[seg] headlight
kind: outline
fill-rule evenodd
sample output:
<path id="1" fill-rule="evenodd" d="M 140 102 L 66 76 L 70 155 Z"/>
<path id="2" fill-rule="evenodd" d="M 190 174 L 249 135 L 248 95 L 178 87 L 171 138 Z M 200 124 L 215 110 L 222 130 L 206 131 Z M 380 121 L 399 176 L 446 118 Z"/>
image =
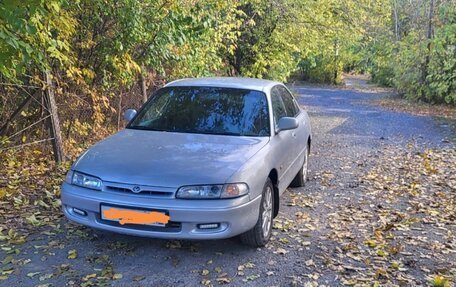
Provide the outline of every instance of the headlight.
<path id="1" fill-rule="evenodd" d="M 242 183 L 239 183 L 235 184 L 226 184 L 222 193 L 221 198 L 232 198 L 241 196 L 247 194 L 249 191 L 247 184 Z"/>
<path id="2" fill-rule="evenodd" d="M 100 179 L 95 177 L 84 174 L 74 171 L 72 175 L 71 183 L 79 186 L 92 189 L 101 190 L 102 183 Z"/>
<path id="3" fill-rule="evenodd" d="M 233 198 L 241 196 L 247 194 L 249 191 L 247 184 L 243 183 L 235 183 L 237 184 L 213 185 L 206 185 L 190 186 L 186 186 L 179 188 L 176 194 L 176 198 L 187 199 L 210 199 L 229 198 Z"/>

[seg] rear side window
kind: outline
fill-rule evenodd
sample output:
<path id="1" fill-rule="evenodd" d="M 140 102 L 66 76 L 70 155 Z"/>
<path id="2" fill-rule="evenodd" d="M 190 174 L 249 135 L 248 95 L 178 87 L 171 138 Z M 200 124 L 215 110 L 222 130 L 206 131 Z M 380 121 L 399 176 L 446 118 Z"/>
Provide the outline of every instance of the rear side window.
<path id="1" fill-rule="evenodd" d="M 286 110 L 287 116 L 292 117 L 296 117 L 299 113 L 299 109 L 293 97 L 284 86 L 278 86 L 278 91 L 279 91 L 284 104 Z"/>
<path id="2" fill-rule="evenodd" d="M 271 101 L 273 113 L 274 123 L 277 124 L 280 119 L 280 118 L 285 117 L 287 116 L 287 112 L 281 96 L 277 86 L 271 89 Z"/>

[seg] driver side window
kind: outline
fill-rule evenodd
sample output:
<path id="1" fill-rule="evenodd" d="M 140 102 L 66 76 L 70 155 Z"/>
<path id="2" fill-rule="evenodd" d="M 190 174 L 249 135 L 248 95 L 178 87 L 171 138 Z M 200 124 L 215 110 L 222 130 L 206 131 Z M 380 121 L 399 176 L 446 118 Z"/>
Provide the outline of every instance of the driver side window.
<path id="1" fill-rule="evenodd" d="M 274 123 L 276 126 L 280 118 L 288 116 L 287 115 L 287 114 L 280 92 L 277 87 L 272 88 L 271 93 L 271 101 L 273 113 Z"/>

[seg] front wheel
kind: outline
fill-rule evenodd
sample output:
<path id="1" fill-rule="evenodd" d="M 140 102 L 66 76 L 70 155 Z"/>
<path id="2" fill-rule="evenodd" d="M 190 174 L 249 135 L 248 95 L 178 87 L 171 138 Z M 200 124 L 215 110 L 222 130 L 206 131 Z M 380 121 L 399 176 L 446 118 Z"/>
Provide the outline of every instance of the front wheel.
<path id="1" fill-rule="evenodd" d="M 290 185 L 292 187 L 304 187 L 306 183 L 308 175 L 308 163 L 309 153 L 309 149 L 308 147 L 304 153 L 304 162 L 302 167 L 296 175 Z"/>
<path id="2" fill-rule="evenodd" d="M 272 231 L 273 211 L 274 199 L 273 190 L 274 192 L 272 181 L 268 178 L 263 189 L 262 197 L 260 205 L 259 217 L 257 222 L 255 226 L 250 230 L 240 235 L 240 238 L 243 243 L 255 247 L 261 247 L 265 245 L 269 240 L 271 236 Z"/>

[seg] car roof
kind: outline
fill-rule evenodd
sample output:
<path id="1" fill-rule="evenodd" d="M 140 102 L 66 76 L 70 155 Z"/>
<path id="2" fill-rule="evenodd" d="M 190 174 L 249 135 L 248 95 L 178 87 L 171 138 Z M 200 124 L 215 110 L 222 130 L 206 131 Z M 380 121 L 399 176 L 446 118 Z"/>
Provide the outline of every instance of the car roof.
<path id="1" fill-rule="evenodd" d="M 193 86 L 216 87 L 232 88 L 245 89 L 252 90 L 265 91 L 273 86 L 278 85 L 283 85 L 282 83 L 274 81 L 261 79 L 238 77 L 204 77 L 202 78 L 188 78 L 177 80 L 169 83 L 164 87 L 183 86 Z"/>

